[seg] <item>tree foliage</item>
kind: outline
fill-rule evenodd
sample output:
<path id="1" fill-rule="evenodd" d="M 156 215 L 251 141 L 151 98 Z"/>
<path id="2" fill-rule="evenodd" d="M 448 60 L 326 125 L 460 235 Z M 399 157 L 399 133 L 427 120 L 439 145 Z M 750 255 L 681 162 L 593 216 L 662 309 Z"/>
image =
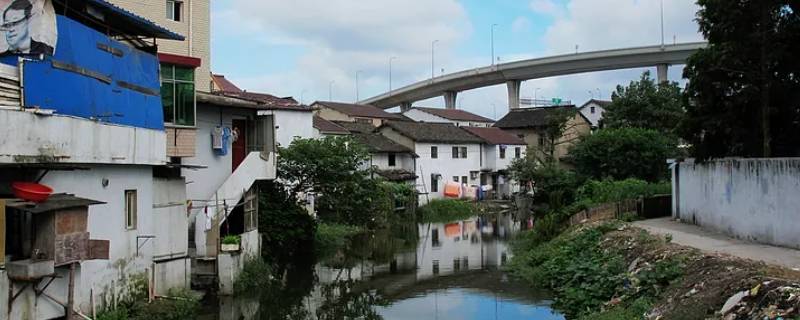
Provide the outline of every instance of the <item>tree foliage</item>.
<path id="1" fill-rule="evenodd" d="M 322 193 L 339 188 L 341 183 L 345 183 L 360 178 L 368 173 L 359 168 L 370 157 L 366 148 L 349 137 L 326 137 L 321 139 L 295 139 L 289 147 L 279 149 L 278 166 L 278 177 L 296 193 L 313 191 Z"/>
<path id="2" fill-rule="evenodd" d="M 692 145 L 692 155 L 700 159 L 730 156 L 796 156 L 800 155 L 800 98 L 800 43 L 800 10 L 800 3 L 792 0 L 699 0 L 698 22 L 700 30 L 709 41 L 708 47 L 699 51 L 688 60 L 683 76 L 689 80 L 687 87 L 688 117 L 681 129 L 683 138 Z"/>
<path id="3" fill-rule="evenodd" d="M 620 180 L 631 178 L 635 178 L 653 182 L 666 178 L 668 171 L 666 165 L 666 160 L 677 155 L 677 148 L 674 140 L 653 129 L 631 128 L 623 128 L 619 129 L 606 129 L 585 137 L 570 150 L 570 160 L 575 165 L 577 172 L 583 176 L 601 180 L 608 178 Z"/>
<path id="4" fill-rule="evenodd" d="M 570 203 L 574 200 L 574 192 L 580 186 L 581 181 L 577 175 L 572 171 L 562 168 L 556 164 L 543 164 L 537 159 L 535 155 L 528 153 L 525 157 L 514 160 L 508 169 L 510 178 L 519 181 L 525 189 L 529 183 L 534 186 L 534 203 L 540 206 L 545 206 L 539 210 L 540 213 L 552 210 L 557 210 Z"/>
<path id="5" fill-rule="evenodd" d="M 676 133 L 676 128 L 684 116 L 683 102 L 681 90 L 675 82 L 658 84 L 650 77 L 650 73 L 646 70 L 638 81 L 632 81 L 627 87 L 617 86 L 616 90 L 612 95 L 612 102 L 605 109 L 602 119 L 604 128 L 642 128 L 653 129 L 665 134 L 672 135 Z"/>
<path id="6" fill-rule="evenodd" d="M 556 151 L 558 146 L 574 142 L 579 138 L 578 136 L 572 137 L 567 134 L 578 126 L 569 121 L 574 118 L 578 111 L 573 108 L 554 108 L 545 116 L 545 122 L 544 129 L 539 132 L 542 144 L 533 150 L 539 162 L 547 164 L 552 164 L 557 163 L 559 159 L 556 159 Z"/>

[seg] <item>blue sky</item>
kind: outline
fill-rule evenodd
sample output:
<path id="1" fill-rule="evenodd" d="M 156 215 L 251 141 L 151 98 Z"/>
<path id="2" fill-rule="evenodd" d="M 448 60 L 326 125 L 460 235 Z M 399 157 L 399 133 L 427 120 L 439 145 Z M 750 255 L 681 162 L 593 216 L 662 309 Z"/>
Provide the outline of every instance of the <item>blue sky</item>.
<path id="1" fill-rule="evenodd" d="M 212 71 L 225 75 L 244 89 L 293 97 L 306 103 L 330 98 L 350 102 L 356 99 L 356 73 L 359 77 L 358 96 L 362 99 L 385 92 L 389 87 L 389 58 L 393 57 L 392 87 L 396 88 L 429 77 L 431 41 L 436 40 L 436 73 L 447 73 L 491 64 L 491 26 L 495 23 L 495 54 L 502 62 L 574 52 L 576 44 L 583 51 L 656 44 L 660 42 L 659 0 L 369 0 L 305 0 L 287 1 L 229 0 L 212 2 Z M 643 70 L 625 70 L 576 75 L 528 81 L 523 84 L 523 96 L 537 96 L 546 98 L 559 97 L 580 104 L 592 97 L 608 98 L 615 85 L 637 79 Z M 696 10 L 693 0 L 665 0 L 665 31 L 667 42 L 685 42 L 702 40 L 693 21 Z M 459 95 L 458 105 L 462 108 L 489 117 L 501 117 L 507 105 L 504 85 L 465 92 Z M 433 98 L 416 104 L 437 107 L 444 105 L 443 99 Z M 671 79 L 679 81 L 681 70 L 677 67 L 671 69 Z"/>

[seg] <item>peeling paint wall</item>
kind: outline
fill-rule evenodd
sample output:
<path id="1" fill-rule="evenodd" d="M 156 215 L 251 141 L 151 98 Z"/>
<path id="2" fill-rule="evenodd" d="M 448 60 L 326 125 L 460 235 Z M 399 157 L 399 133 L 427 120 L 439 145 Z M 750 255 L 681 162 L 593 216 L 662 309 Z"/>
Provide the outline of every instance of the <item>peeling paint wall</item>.
<path id="1" fill-rule="evenodd" d="M 778 158 L 774 159 L 724 159 L 696 165 L 693 161 L 681 162 L 673 172 L 673 196 L 675 203 L 673 215 L 685 222 L 695 224 L 746 240 L 800 249 L 800 187 L 800 158 Z"/>

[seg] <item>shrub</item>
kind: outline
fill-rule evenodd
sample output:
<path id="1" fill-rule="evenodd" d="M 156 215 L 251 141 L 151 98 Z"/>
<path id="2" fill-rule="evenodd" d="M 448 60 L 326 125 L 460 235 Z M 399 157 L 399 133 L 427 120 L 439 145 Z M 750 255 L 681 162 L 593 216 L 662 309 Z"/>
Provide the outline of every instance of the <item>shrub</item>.
<path id="1" fill-rule="evenodd" d="M 669 182 L 657 183 L 649 183 L 645 181 L 636 179 L 627 179 L 618 181 L 610 180 L 604 180 L 600 181 L 594 180 L 590 180 L 578 189 L 577 194 L 577 198 L 581 200 L 587 200 L 596 203 L 606 203 L 651 196 L 658 194 L 667 194 L 671 193 L 671 185 Z"/>
<path id="2" fill-rule="evenodd" d="M 365 231 L 363 228 L 355 226 L 321 223 L 318 227 L 315 236 L 315 247 L 317 252 L 321 255 L 335 251 L 347 245 L 348 239 Z"/>
<path id="3" fill-rule="evenodd" d="M 143 300 L 138 300 L 111 310 L 107 310 L 97 315 L 96 320 L 151 320 L 155 319 L 172 320 L 178 320 L 195 319 L 200 306 L 198 298 L 189 291 L 184 289 L 177 290 L 171 289 L 168 293 L 169 298 L 160 298 L 150 303 Z"/>
<path id="4" fill-rule="evenodd" d="M 447 222 L 469 218 L 477 214 L 477 210 L 474 204 L 464 201 L 452 199 L 435 199 L 418 209 L 418 214 L 420 215 L 423 222 L 431 223 L 442 222 Z"/>
<path id="5" fill-rule="evenodd" d="M 271 268 L 261 257 L 252 257 L 245 262 L 242 270 L 234 281 L 234 291 L 237 295 L 241 294 L 250 293 L 260 289 L 262 289 L 269 285 L 271 281 Z"/>
<path id="6" fill-rule="evenodd" d="M 578 173 L 584 176 L 596 179 L 622 179 L 635 178 L 653 182 L 658 181 L 667 177 L 666 159 L 676 156 L 678 152 L 676 139 L 667 136 L 655 130 L 635 128 L 622 128 L 600 130 L 595 134 L 586 136 L 571 148 L 569 156 Z"/>

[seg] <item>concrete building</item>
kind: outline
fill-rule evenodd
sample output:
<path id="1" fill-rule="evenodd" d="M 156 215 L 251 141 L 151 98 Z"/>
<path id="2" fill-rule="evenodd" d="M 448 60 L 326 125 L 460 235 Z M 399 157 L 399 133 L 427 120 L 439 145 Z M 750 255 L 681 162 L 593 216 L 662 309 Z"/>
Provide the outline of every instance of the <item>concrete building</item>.
<path id="1" fill-rule="evenodd" d="M 549 157 L 550 147 L 554 148 L 554 157 L 557 162 L 568 154 L 569 149 L 580 137 L 591 133 L 591 123 L 573 106 L 558 106 L 554 107 L 520 108 L 512 110 L 497 122 L 494 126 L 515 135 L 524 140 L 528 147 L 528 152 L 536 152 L 536 156 L 540 158 Z M 547 127 L 553 125 L 555 117 L 567 116 L 564 133 L 559 137 L 552 139 L 547 135 Z"/>
<path id="2" fill-rule="evenodd" d="M 278 97 L 270 94 L 244 91 L 238 92 L 224 91 L 216 94 L 254 102 L 264 107 L 259 112 L 259 116 L 273 116 L 274 121 L 277 147 L 288 147 L 293 140 L 300 138 L 305 139 L 314 138 L 315 134 L 313 123 L 313 109 L 307 106 L 301 105 L 293 97 Z"/>
<path id="3" fill-rule="evenodd" d="M 494 120 L 471 113 L 463 110 L 455 109 L 444 109 L 420 107 L 414 107 L 402 113 L 403 115 L 414 121 L 421 122 L 444 123 L 451 123 L 457 126 L 466 127 L 490 127 L 494 124 Z"/>
<path id="4" fill-rule="evenodd" d="M 15 199 L 0 204 L 0 220 L 9 224 L 0 228 L 0 250 L 10 250 L 0 254 L 0 302 L 0 312 L 4 319 L 48 319 L 65 317 L 68 309 L 88 315 L 93 308 L 100 310 L 135 294 L 166 294 L 170 288 L 188 288 L 189 274 L 185 181 L 168 163 L 167 141 L 160 90 L 159 65 L 154 39 L 183 40 L 181 36 L 103 1 L 64 3 L 47 1 L 44 10 L 53 16 L 54 52 L 24 57 L 8 53 L 0 59 L 0 76 L 4 84 L 0 123 L 0 198 L 12 198 L 12 182 L 38 182 L 51 187 L 55 194 L 48 200 L 38 204 Z M 50 250 L 41 246 L 48 241 L 55 246 Z M 75 301 L 69 301 L 71 281 Z"/>
<path id="5" fill-rule="evenodd" d="M 527 147 L 524 140 L 498 128 L 468 127 L 461 127 L 466 131 L 480 138 L 484 141 L 481 145 L 481 166 L 480 181 L 479 185 L 484 186 L 491 185 L 493 190 L 488 193 L 487 198 L 498 199 L 509 198 L 513 192 L 517 191 L 519 187 L 517 183 L 510 178 L 507 170 L 514 160 L 524 157 L 527 151 Z"/>
<path id="6" fill-rule="evenodd" d="M 585 103 L 585 104 L 578 108 L 580 113 L 590 122 L 593 129 L 601 128 L 601 121 L 606 108 L 611 102 L 611 101 L 592 99 Z"/>
<path id="7" fill-rule="evenodd" d="M 418 178 L 415 173 L 416 161 L 417 156 L 411 149 L 396 142 L 378 133 L 351 133 L 354 140 L 366 146 L 371 155 L 367 165 L 377 170 L 377 174 L 389 181 L 395 182 L 412 183 Z"/>
<path id="8" fill-rule="evenodd" d="M 417 188 L 421 195 L 419 201 L 426 204 L 427 199 L 436 199 L 444 197 L 445 186 L 446 182 L 455 182 L 460 184 L 475 185 L 479 183 L 479 176 L 481 165 L 481 145 L 483 140 L 452 124 L 390 121 L 378 128 L 377 132 L 390 139 L 410 149 L 419 157 L 416 162 Z"/>
<path id="9" fill-rule="evenodd" d="M 387 112 L 381 109 L 368 105 L 353 104 L 324 101 L 316 101 L 310 107 L 314 108 L 317 115 L 329 121 L 337 121 L 369 123 L 375 127 L 377 127 L 387 121 L 402 121 L 406 119 L 400 115 Z"/>

